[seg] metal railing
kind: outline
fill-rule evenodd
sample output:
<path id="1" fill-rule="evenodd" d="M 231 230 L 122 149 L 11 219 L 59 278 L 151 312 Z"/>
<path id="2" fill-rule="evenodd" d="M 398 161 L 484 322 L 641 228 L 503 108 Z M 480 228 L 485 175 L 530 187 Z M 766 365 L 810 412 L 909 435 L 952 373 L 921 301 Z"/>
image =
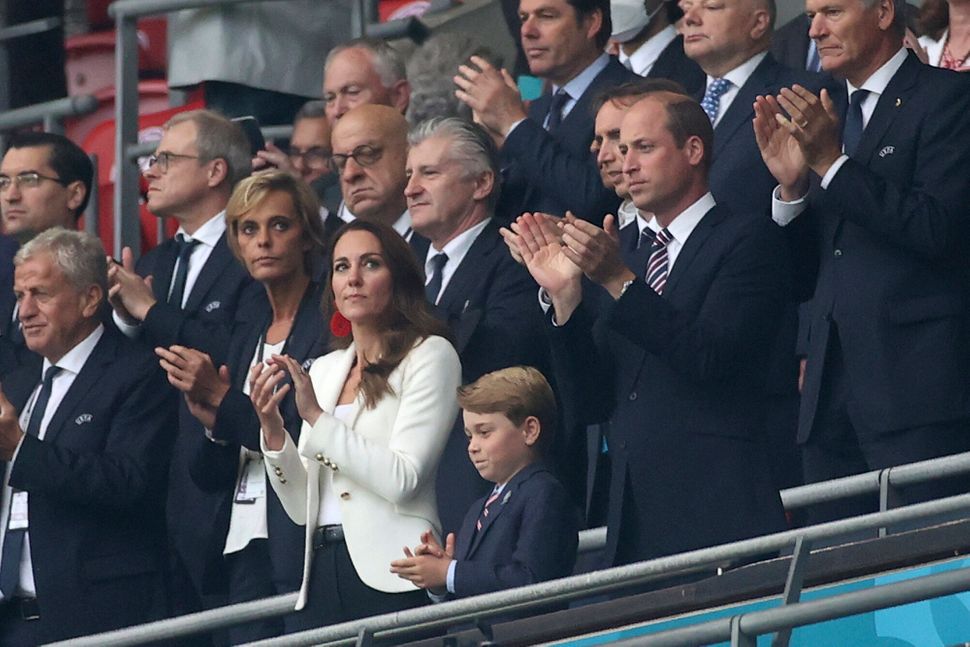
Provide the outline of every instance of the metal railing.
<path id="1" fill-rule="evenodd" d="M 78 95 L 18 108 L 0 113 L 0 131 L 10 130 L 43 122 L 45 131 L 63 134 L 63 127 L 62 122 L 64 118 L 82 115 L 90 113 L 97 109 L 99 102 L 93 95 Z"/>
<path id="2" fill-rule="evenodd" d="M 897 524 L 908 524 L 949 515 L 970 513 L 970 493 L 948 498 L 774 534 L 532 585 L 406 611 L 380 615 L 253 643 L 254 647 L 321 644 L 353 644 L 362 629 L 380 639 L 398 640 L 415 631 L 449 626 L 470 620 L 523 611 L 609 592 L 666 578 L 674 574 L 694 572 L 712 568 L 725 563 L 785 549 L 800 540 L 812 542 Z M 244 619 L 283 615 L 293 610 L 296 593 L 81 638 L 58 644 L 79 646 L 121 646 L 174 638 L 196 632 L 229 626 Z"/>

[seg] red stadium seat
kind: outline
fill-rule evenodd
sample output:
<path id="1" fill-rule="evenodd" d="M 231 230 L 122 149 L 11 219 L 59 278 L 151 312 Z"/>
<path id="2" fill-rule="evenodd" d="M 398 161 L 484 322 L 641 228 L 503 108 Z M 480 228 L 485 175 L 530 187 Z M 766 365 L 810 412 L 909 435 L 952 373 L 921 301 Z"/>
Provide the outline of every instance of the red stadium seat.
<path id="1" fill-rule="evenodd" d="M 114 59 L 116 35 L 114 29 L 110 29 L 65 38 L 65 53 L 66 57 L 65 70 L 69 95 L 92 94 L 115 83 Z M 138 36 L 139 46 L 139 73 L 141 78 L 155 77 L 159 78 L 164 77 L 167 63 L 166 40 L 166 27 L 167 23 L 164 17 L 139 20 Z"/>

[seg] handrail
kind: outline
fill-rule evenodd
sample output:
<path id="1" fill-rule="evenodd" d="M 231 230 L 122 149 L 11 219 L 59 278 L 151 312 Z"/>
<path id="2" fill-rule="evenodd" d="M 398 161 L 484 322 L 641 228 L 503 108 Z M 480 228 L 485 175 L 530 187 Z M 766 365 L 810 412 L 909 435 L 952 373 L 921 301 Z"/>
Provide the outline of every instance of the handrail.
<path id="1" fill-rule="evenodd" d="M 0 131 L 14 129 L 42 122 L 52 119 L 59 120 L 65 117 L 76 116 L 90 113 L 97 109 L 99 102 L 93 95 L 78 95 L 31 105 L 7 111 L 0 113 Z"/>
<path id="2" fill-rule="evenodd" d="M 397 637 L 418 627 L 429 628 L 448 626 L 472 619 L 520 611 L 611 591 L 664 578 L 676 573 L 692 572 L 736 560 L 784 549 L 800 537 L 812 540 L 825 539 L 889 525 L 914 522 L 948 514 L 970 512 L 970 493 L 943 499 L 750 539 L 532 585 L 400 612 L 380 615 L 253 643 L 253 647 L 352 642 L 362 628 L 381 634 L 380 639 Z M 116 647 L 178 637 L 202 630 L 228 626 L 247 617 L 245 613 L 259 613 L 261 617 L 286 614 L 293 607 L 285 608 L 285 603 L 295 601 L 295 593 L 223 608 L 72 640 L 58 645 L 80 647 L 102 645 Z"/>
<path id="3" fill-rule="evenodd" d="M 260 128 L 265 140 L 290 138 L 293 129 L 292 125 L 273 125 Z M 127 148 L 127 154 L 129 159 L 135 159 L 146 156 L 151 155 L 157 146 L 157 142 L 153 141 L 148 141 L 130 145 Z"/>
<path id="4" fill-rule="evenodd" d="M 7 26 L 0 28 L 0 44 L 19 38 L 44 33 L 61 27 L 63 22 L 61 18 L 57 17 L 47 17 Z"/>

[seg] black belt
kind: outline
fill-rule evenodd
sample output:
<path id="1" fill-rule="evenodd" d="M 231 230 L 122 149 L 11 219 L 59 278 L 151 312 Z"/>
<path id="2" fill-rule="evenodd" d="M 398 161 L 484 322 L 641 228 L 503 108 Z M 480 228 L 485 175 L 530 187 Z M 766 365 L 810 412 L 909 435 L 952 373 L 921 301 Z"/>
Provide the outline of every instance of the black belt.
<path id="1" fill-rule="evenodd" d="M 0 606 L 3 610 L 3 615 L 25 621 L 40 620 L 39 606 L 36 598 L 30 598 L 16 597 L 8 600 L 4 600 Z"/>
<path id="2" fill-rule="evenodd" d="M 313 538 L 312 545 L 314 550 L 320 549 L 328 545 L 339 543 L 344 541 L 344 533 L 342 525 L 324 525 L 316 528 L 313 533 Z"/>

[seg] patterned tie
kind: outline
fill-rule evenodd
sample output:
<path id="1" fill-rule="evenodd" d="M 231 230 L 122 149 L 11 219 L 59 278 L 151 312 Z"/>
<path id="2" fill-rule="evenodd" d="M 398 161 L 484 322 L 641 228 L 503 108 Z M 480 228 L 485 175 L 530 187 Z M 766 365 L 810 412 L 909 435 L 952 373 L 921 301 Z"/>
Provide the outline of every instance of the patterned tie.
<path id="1" fill-rule="evenodd" d="M 645 278 L 647 283 L 658 295 L 662 295 L 667 280 L 668 272 L 668 255 L 667 246 L 674 239 L 666 227 L 665 228 L 656 234 L 656 238 L 653 245 L 647 266 L 647 270 Z"/>
<path id="2" fill-rule="evenodd" d="M 476 523 L 476 532 L 481 531 L 484 522 L 489 515 L 490 506 L 498 499 L 500 492 L 497 487 L 486 501 L 481 514 Z"/>
<path id="3" fill-rule="evenodd" d="M 862 104 L 865 99 L 870 93 L 868 90 L 858 89 L 852 95 L 846 117 L 843 134 L 843 144 L 845 154 L 851 157 L 855 152 L 861 139 L 864 127 L 863 123 Z"/>
<path id="4" fill-rule="evenodd" d="M 430 280 L 425 286 L 427 301 L 433 305 L 437 304 L 439 294 L 441 290 L 443 281 L 443 269 L 448 260 L 447 254 L 439 253 L 431 258 L 431 262 L 433 270 Z"/>
<path id="5" fill-rule="evenodd" d="M 547 115 L 546 130 L 551 133 L 555 132 L 561 123 L 563 117 L 562 112 L 566 104 L 570 100 L 570 96 L 564 89 L 560 88 L 552 97 Z"/>
<path id="6" fill-rule="evenodd" d="M 710 119 L 713 125 L 717 117 L 720 104 L 720 99 L 725 92 L 733 85 L 731 81 L 725 78 L 716 78 L 709 86 L 701 102 L 701 106 Z"/>
<path id="7" fill-rule="evenodd" d="M 179 233 L 176 238 L 177 263 L 167 302 L 181 308 L 183 300 L 187 278 L 189 259 L 195 246 L 199 244 L 199 240 L 187 239 L 183 234 Z"/>
<path id="8" fill-rule="evenodd" d="M 14 529 L 9 528 L 10 518 L 12 510 L 8 509 L 8 527 L 4 539 L 2 551 L 0 558 L 0 591 L 7 600 L 12 599 L 17 585 L 19 581 L 20 565 L 26 529 L 22 528 Z M 51 395 L 53 379 L 62 370 L 56 366 L 50 366 L 45 373 L 41 389 L 35 402 L 27 426 L 26 433 L 38 437 L 40 428 Z M 13 497 L 12 490 L 10 503 L 12 509 Z"/>

